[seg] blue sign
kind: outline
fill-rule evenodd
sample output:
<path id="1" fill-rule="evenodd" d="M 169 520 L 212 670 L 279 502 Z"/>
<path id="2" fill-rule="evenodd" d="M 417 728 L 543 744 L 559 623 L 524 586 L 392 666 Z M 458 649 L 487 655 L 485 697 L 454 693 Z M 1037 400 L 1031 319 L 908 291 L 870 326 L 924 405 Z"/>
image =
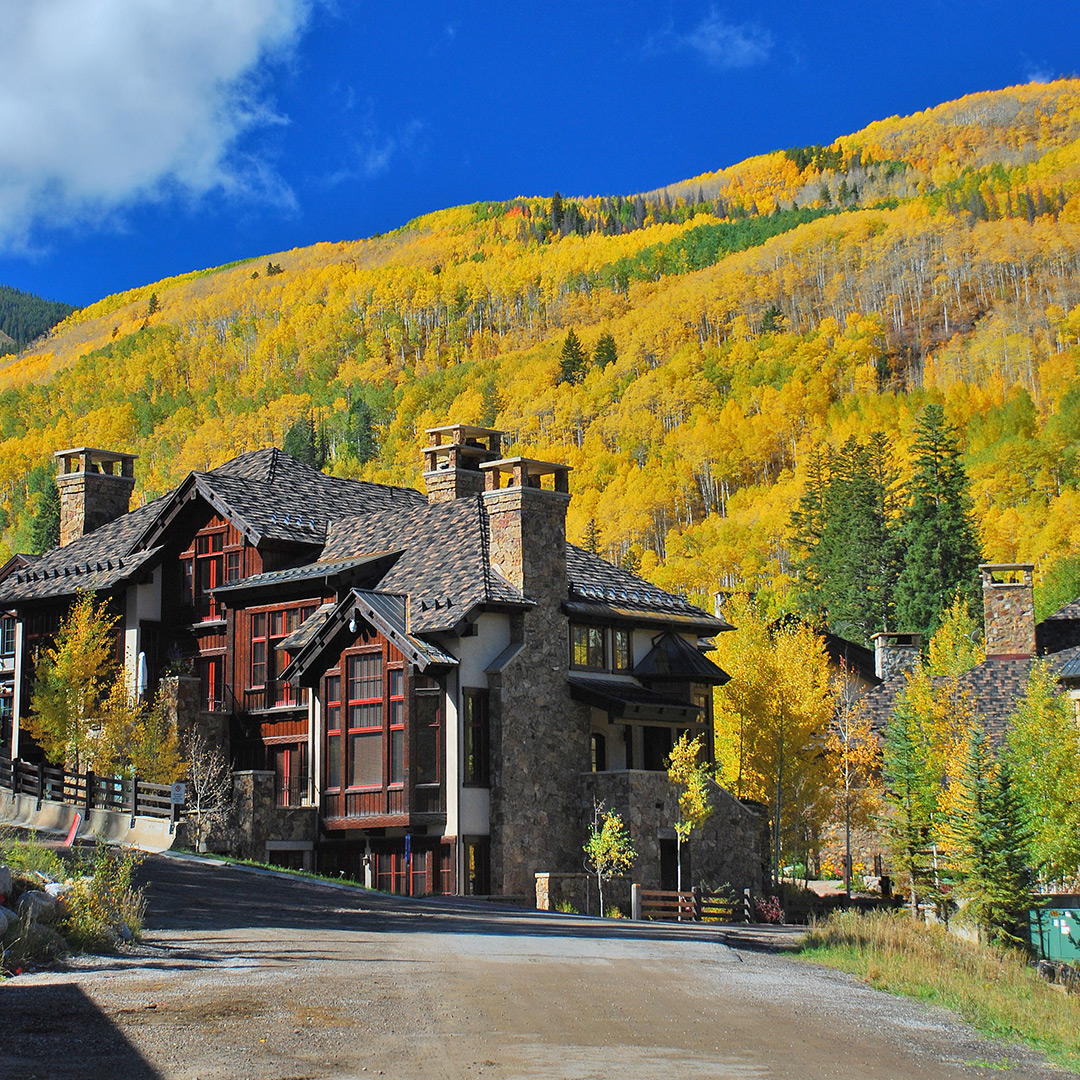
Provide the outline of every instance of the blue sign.
<path id="1" fill-rule="evenodd" d="M 407 863 L 411 862 L 411 835 L 407 834 L 405 838 L 404 856 Z"/>

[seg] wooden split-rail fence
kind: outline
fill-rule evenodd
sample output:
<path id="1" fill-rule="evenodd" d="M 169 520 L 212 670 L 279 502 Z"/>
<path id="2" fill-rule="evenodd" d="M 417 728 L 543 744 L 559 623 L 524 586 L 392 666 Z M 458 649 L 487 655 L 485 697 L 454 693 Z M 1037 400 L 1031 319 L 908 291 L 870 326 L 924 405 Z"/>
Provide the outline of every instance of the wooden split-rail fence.
<path id="1" fill-rule="evenodd" d="M 648 890 L 635 883 L 631 890 L 631 917 L 636 920 L 646 919 L 666 921 L 731 923 L 752 921 L 750 890 L 745 890 L 742 897 L 734 897 L 728 892 L 713 892 L 696 887 L 682 891 Z"/>
<path id="2" fill-rule="evenodd" d="M 171 785 L 151 783 L 135 777 L 126 778 L 97 776 L 92 770 L 82 773 L 71 772 L 61 767 L 41 763 L 33 764 L 0 756 L 0 786 L 16 794 L 35 798 L 39 810 L 45 802 L 59 803 L 74 807 L 85 813 L 94 810 L 104 810 L 130 814 L 133 823 L 136 817 L 148 817 L 176 821 L 181 807 L 173 802 Z"/>

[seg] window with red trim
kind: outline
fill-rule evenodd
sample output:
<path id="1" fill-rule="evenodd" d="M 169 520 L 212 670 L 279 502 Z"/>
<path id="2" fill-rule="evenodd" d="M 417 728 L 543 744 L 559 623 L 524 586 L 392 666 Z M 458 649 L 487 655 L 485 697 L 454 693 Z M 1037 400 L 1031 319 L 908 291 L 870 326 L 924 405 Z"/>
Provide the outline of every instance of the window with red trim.
<path id="1" fill-rule="evenodd" d="M 356 654 L 347 658 L 348 787 L 377 787 L 383 784 L 383 675 L 382 652 Z"/>
<path id="2" fill-rule="evenodd" d="M 328 789 L 341 790 L 343 775 L 343 745 L 341 687 L 341 675 L 328 675 L 325 680 L 324 689 L 326 707 L 327 751 L 326 772 L 326 785 Z"/>
<path id="3" fill-rule="evenodd" d="M 405 711 L 404 688 L 404 669 L 399 667 L 388 669 L 389 688 L 390 769 L 390 785 L 404 784 L 404 727 Z"/>

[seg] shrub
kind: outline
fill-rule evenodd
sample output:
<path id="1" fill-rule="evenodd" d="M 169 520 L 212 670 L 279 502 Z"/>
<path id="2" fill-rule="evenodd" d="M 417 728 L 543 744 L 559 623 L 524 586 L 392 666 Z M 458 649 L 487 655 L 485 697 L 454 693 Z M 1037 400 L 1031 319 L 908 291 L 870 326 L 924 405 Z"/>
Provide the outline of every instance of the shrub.
<path id="1" fill-rule="evenodd" d="M 555 911 L 559 913 L 570 914 L 578 914 L 579 912 L 569 900 L 565 899 L 562 899 L 555 902 Z"/>
<path id="2" fill-rule="evenodd" d="M 782 924 L 785 918 L 785 914 L 778 897 L 774 896 L 765 897 L 755 895 L 753 902 L 756 922 L 770 924 Z"/>
<path id="3" fill-rule="evenodd" d="M 145 902 L 141 889 L 132 885 L 132 876 L 140 861 L 139 856 L 131 850 L 112 851 L 103 843 L 99 843 L 85 868 L 88 873 L 74 882 L 63 898 L 63 914 L 58 925 L 73 948 L 86 951 L 113 951 L 123 942 L 138 939 L 141 935 Z"/>

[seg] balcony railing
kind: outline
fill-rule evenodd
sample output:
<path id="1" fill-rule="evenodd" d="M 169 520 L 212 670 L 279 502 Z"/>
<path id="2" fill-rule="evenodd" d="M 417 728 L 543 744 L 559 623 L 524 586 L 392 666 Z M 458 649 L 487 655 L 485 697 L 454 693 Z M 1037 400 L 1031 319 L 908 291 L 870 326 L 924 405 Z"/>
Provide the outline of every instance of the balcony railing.
<path id="1" fill-rule="evenodd" d="M 263 687 L 244 690 L 244 708 L 246 712 L 253 713 L 269 712 L 280 709 L 306 709 L 309 701 L 309 689 L 289 682 L 274 681 Z"/>
<path id="2" fill-rule="evenodd" d="M 278 807 L 293 807 L 310 806 L 312 802 L 308 777 L 294 777 L 284 778 L 280 776 L 275 776 L 275 802 Z"/>

